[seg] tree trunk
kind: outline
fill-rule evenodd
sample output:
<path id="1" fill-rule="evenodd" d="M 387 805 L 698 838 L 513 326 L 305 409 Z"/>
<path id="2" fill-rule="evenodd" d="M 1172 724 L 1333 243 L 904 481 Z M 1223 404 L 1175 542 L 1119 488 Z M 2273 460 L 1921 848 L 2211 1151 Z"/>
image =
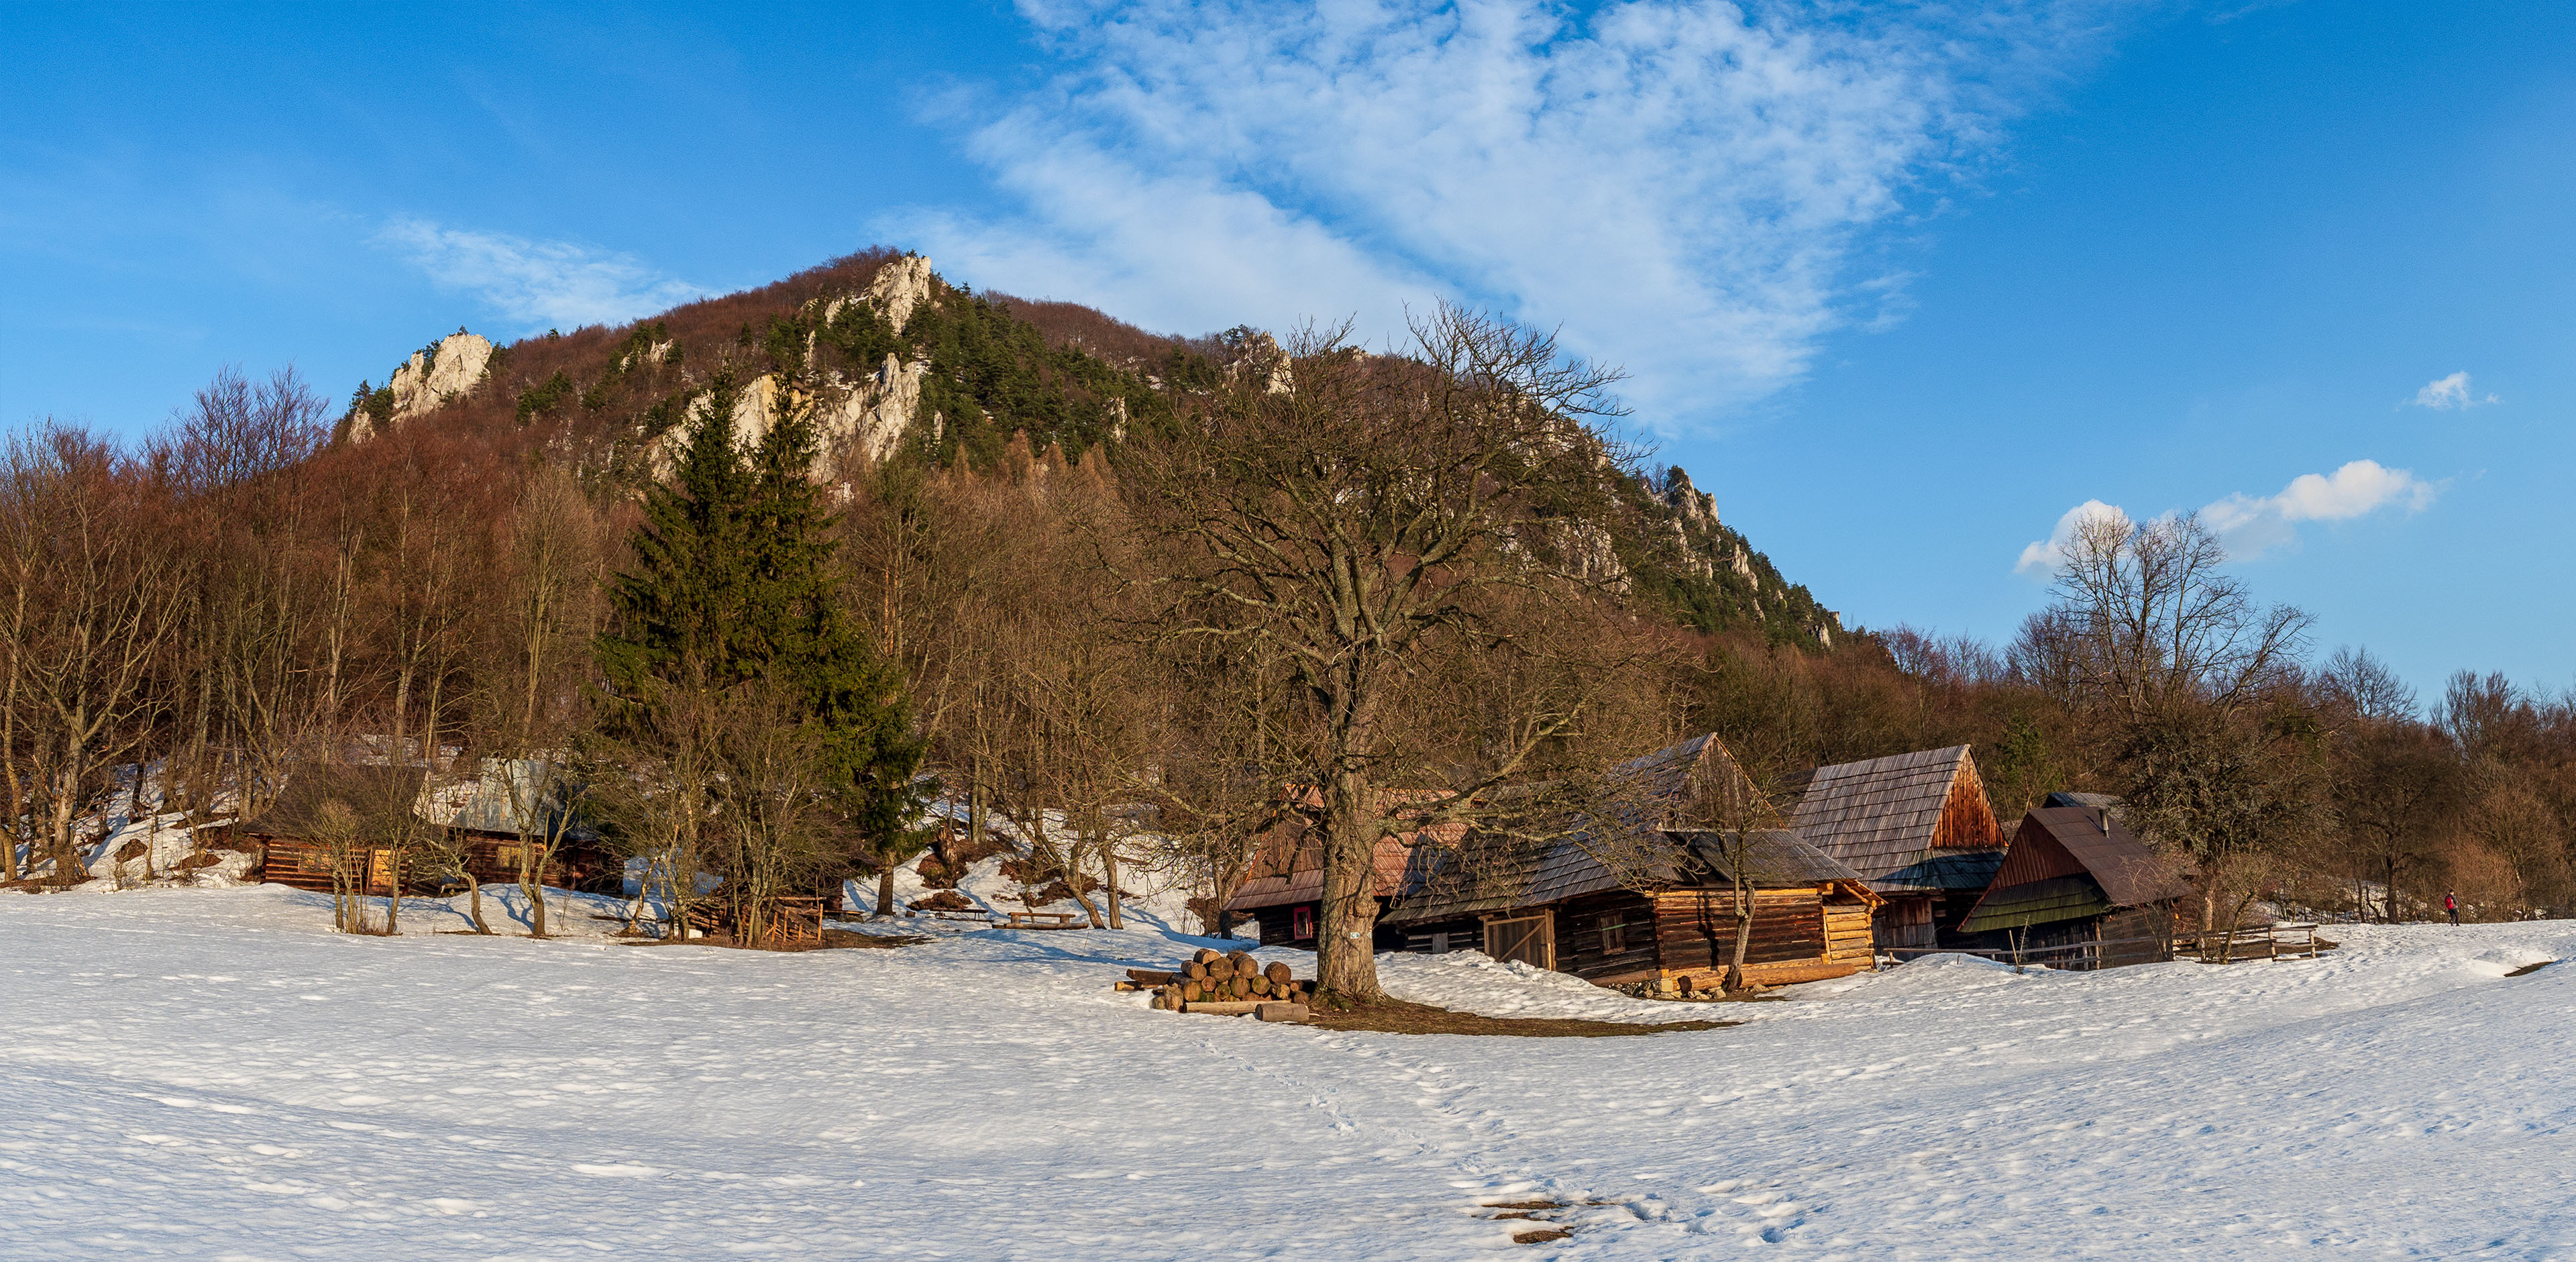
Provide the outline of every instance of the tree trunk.
<path id="1" fill-rule="evenodd" d="M 1108 927 L 1114 930 L 1123 929 L 1121 903 L 1116 856 L 1114 850 L 1115 838 L 1104 830 L 1100 836 L 1098 844 L 1106 886 L 1105 901 L 1108 914 Z"/>
<path id="2" fill-rule="evenodd" d="M 467 868 L 462 873 L 469 887 L 469 918 L 475 933 L 488 936 L 493 933 L 482 915 L 479 880 Z"/>
<path id="3" fill-rule="evenodd" d="M 1735 886 L 1737 923 L 1736 932 L 1730 964 L 1722 984 L 1724 989 L 1730 992 L 1742 991 L 1745 987 L 1743 968 L 1748 953 L 1752 927 L 1753 906 L 1750 891 L 1739 881 Z M 1740 854 L 1736 868 L 1740 873 L 1745 866 Z"/>
<path id="4" fill-rule="evenodd" d="M 1374 968 L 1373 941 L 1378 910 L 1374 890 L 1375 817 L 1368 805 L 1366 780 L 1359 773 L 1345 770 L 1334 775 L 1325 787 L 1324 839 L 1325 861 L 1317 988 L 1353 1003 L 1377 1003 L 1385 998 Z"/>
<path id="5" fill-rule="evenodd" d="M 875 915 L 880 918 L 893 916 L 895 866 L 889 864 L 884 865 L 880 873 L 876 900 Z"/>

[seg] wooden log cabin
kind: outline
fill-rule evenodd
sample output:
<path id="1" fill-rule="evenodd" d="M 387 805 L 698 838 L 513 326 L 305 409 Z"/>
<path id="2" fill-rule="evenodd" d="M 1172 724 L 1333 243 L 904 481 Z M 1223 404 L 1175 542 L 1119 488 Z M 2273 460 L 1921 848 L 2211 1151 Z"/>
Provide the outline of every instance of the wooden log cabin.
<path id="1" fill-rule="evenodd" d="M 1265 834 L 1247 878 L 1223 906 L 1224 911 L 1254 918 L 1262 945 L 1316 950 L 1324 873 L 1322 838 L 1313 815 L 1321 802 L 1310 792 Z M 1428 828 L 1401 829 L 1379 839 L 1374 849 L 1374 894 L 1382 908 L 1417 881 L 1409 875 L 1424 842 L 1453 844 L 1464 834 L 1464 825 L 1452 823 Z M 1381 796 L 1381 812 L 1400 818 L 1405 805 L 1434 795 L 1392 789 Z M 1404 930 L 1379 922 L 1372 949 L 1397 950 L 1408 946 Z"/>
<path id="2" fill-rule="evenodd" d="M 1958 928 L 1970 947 L 2031 958 L 2058 968 L 2095 969 L 2172 959 L 2175 909 L 2189 888 L 2182 870 L 2156 854 L 2104 805 L 2064 805 L 2034 809 L 2018 824 L 1995 878 Z"/>
<path id="3" fill-rule="evenodd" d="M 1880 900 L 1854 871 L 1780 827 L 1691 828 L 1689 821 L 1734 813 L 1776 825 L 1776 818 L 1720 741 L 1707 734 L 1614 768 L 1603 801 L 1550 840 L 1528 841 L 1482 834 L 1414 856 L 1415 887 L 1396 900 L 1381 923 L 1403 929 L 1412 950 L 1475 947 L 1492 957 L 1564 972 L 1607 986 L 1714 988 L 1733 959 L 1738 884 L 1751 893 L 1752 937 L 1744 975 L 1753 984 L 1776 985 L 1842 976 L 1872 967 L 1870 919 Z"/>
<path id="4" fill-rule="evenodd" d="M 335 890 L 335 864 L 347 864 L 349 887 L 376 896 L 388 893 L 396 857 L 389 818 L 407 814 L 415 820 L 412 846 L 431 838 L 461 851 L 476 882 L 507 885 L 518 880 L 523 843 L 506 773 L 521 777 L 520 796 L 534 803 L 540 795 L 528 792 L 526 767 L 486 765 L 475 776 L 436 781 L 420 766 L 307 763 L 293 769 L 282 792 L 267 811 L 235 830 L 257 847 L 260 880 L 323 892 Z M 559 822 L 566 835 L 539 879 L 555 888 L 608 889 L 623 879 L 623 868 L 600 844 L 597 834 L 576 820 Z M 446 888 L 419 858 L 407 855 L 400 867 L 406 894 L 438 894 Z M 562 807 L 559 802 L 536 805 L 532 832 L 544 826 Z M 334 844 L 335 830 L 350 840 Z"/>
<path id="5" fill-rule="evenodd" d="M 1879 950 L 1926 950 L 1945 944 L 1991 881 L 2004 856 L 2004 841 L 1968 746 L 1962 745 L 1815 768 L 1790 782 L 1790 826 L 1805 840 L 1857 872 L 1883 901 L 1873 920 L 1873 937 Z"/>

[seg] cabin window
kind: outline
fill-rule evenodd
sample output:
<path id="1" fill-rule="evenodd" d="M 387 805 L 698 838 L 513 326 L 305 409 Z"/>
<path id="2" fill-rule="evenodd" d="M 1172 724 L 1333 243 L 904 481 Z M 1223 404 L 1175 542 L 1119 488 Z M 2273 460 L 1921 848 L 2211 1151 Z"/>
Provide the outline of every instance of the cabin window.
<path id="1" fill-rule="evenodd" d="M 516 845 L 495 847 L 495 865 L 515 870 L 522 862 L 522 848 Z"/>
<path id="2" fill-rule="evenodd" d="M 1627 949 L 1627 928 L 1624 919 L 1613 914 L 1604 916 L 1600 923 L 1600 952 L 1605 955 L 1623 954 Z"/>
<path id="3" fill-rule="evenodd" d="M 1430 935 L 1430 953 L 1434 955 L 1443 955 L 1449 952 L 1451 935 L 1447 932 L 1436 932 Z"/>
<path id="4" fill-rule="evenodd" d="M 1315 917 L 1313 908 L 1302 906 L 1291 908 L 1290 918 L 1291 936 L 1293 941 L 1312 940 L 1315 936 Z"/>

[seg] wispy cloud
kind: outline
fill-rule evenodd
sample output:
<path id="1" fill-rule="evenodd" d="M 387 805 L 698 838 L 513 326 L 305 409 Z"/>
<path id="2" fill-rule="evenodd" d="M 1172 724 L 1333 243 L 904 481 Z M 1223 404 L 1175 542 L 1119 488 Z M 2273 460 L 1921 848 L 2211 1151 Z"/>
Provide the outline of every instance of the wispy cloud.
<path id="1" fill-rule="evenodd" d="M 1695 0 L 1635 0 L 1578 21 L 1545 0 L 1316 0 L 1303 4 L 1023 0 L 1022 9 L 1075 69 L 1019 102 L 951 96 L 942 107 L 967 132 L 967 149 L 1023 207 L 997 217 L 922 211 L 881 225 L 978 284 L 1097 302 L 1129 318 L 1181 331 L 1355 316 L 1365 337 L 1399 332 L 1405 304 L 1456 295 L 1562 331 L 1570 348 L 1632 368 L 1631 396 L 1653 417 L 1715 417 L 1800 379 L 1826 331 L 1901 319 L 1903 272 L 1858 264 L 1865 229 L 1913 214 L 1908 200 L 1987 151 L 2014 92 L 2094 39 L 2081 4 L 1851 9 L 1829 15 Z"/>
<path id="2" fill-rule="evenodd" d="M 2428 383 L 2420 389 L 2411 401 L 2414 406 L 2440 410 L 2460 410 L 2501 401 L 2493 393 L 2477 396 L 2472 388 L 2470 374 L 2465 371 L 2459 371 Z"/>
<path id="3" fill-rule="evenodd" d="M 2237 492 L 2200 508 L 2200 520 L 2217 534 L 2232 560 L 2248 560 L 2295 541 L 2298 522 L 2350 520 L 2389 508 L 2415 513 L 2432 505 L 2442 485 L 2366 459 L 2349 462 L 2329 474 L 2303 474 L 2293 479 L 2277 494 L 2260 497 Z M 2048 538 L 2027 544 L 2015 565 L 2016 572 L 2036 578 L 2049 577 L 2064 565 L 2072 542 L 2083 525 L 2090 520 L 2128 518 L 2123 508 L 2089 499 L 2062 515 Z"/>
<path id="4" fill-rule="evenodd" d="M 665 276 L 631 256 L 563 242 L 536 241 L 501 233 L 451 228 L 418 218 L 398 218 L 386 224 L 376 237 L 378 243 L 400 251 L 440 287 L 473 294 L 504 317 L 530 327 L 621 323 L 706 294 L 700 287 Z"/>

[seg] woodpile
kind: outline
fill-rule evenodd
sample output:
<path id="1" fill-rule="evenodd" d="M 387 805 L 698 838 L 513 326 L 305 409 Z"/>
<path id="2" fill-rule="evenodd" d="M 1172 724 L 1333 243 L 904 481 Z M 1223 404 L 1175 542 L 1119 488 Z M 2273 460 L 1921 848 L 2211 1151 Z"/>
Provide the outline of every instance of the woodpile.
<path id="1" fill-rule="evenodd" d="M 1303 1019 L 1314 990 L 1313 981 L 1295 979 L 1287 963 L 1262 964 L 1245 951 L 1225 953 L 1203 948 L 1181 968 L 1168 971 L 1130 969 L 1120 989 L 1153 991 L 1152 1007 L 1159 1010 L 1229 1014 L 1257 1013 L 1266 1020 Z M 1267 1009 L 1283 1009 L 1275 1015 Z"/>

